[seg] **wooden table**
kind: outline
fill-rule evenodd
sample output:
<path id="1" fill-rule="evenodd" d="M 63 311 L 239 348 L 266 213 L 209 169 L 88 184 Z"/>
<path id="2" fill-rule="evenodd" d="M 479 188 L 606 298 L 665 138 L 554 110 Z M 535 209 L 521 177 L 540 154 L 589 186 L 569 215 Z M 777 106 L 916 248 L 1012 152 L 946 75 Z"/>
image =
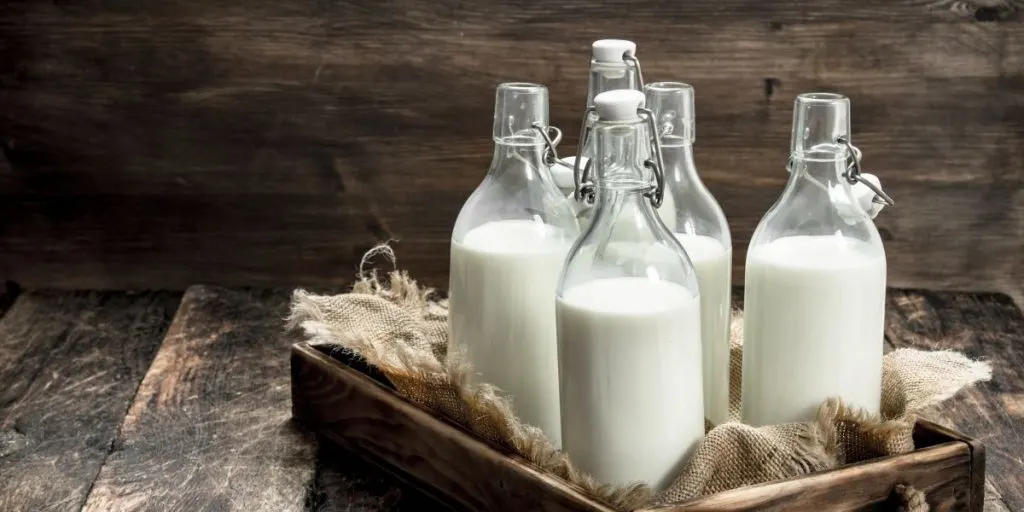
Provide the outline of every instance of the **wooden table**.
<path id="1" fill-rule="evenodd" d="M 289 295 L 285 290 L 237 290 L 197 286 L 185 292 L 108 292 L 0 291 L 0 492 L 0 511 L 302 511 L 373 511 L 445 508 L 416 490 L 346 452 L 321 443 L 290 420 L 288 346 L 293 340 L 281 333 Z M 891 291 L 885 332 L 891 347 L 953 348 L 993 362 L 994 381 L 957 396 L 930 417 L 984 441 L 988 450 L 989 494 L 986 511 L 1024 510 L 1024 315 L 1006 295 Z"/>

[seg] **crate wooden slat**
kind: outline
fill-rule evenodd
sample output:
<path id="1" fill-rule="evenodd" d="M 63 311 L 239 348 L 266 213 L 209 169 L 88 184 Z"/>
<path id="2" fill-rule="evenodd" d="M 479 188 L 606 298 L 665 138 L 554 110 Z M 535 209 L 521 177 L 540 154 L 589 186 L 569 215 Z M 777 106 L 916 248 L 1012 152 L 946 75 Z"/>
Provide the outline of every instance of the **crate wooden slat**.
<path id="1" fill-rule="evenodd" d="M 292 347 L 292 396 L 294 417 L 323 436 L 412 481 L 427 492 L 469 510 L 492 511 L 505 510 L 610 512 L 609 508 L 589 498 L 558 478 L 542 473 L 520 457 L 504 453 L 453 424 L 399 397 L 384 379 L 368 368 L 355 368 L 307 344 L 299 343 Z M 914 437 L 919 449 L 913 453 L 871 461 L 811 475 L 738 489 L 670 506 L 649 509 L 644 512 L 682 512 L 744 510 L 896 510 L 893 486 L 901 482 L 925 492 L 932 510 L 966 510 L 982 512 L 984 499 L 984 447 L 978 442 L 927 421 L 919 421 Z"/>

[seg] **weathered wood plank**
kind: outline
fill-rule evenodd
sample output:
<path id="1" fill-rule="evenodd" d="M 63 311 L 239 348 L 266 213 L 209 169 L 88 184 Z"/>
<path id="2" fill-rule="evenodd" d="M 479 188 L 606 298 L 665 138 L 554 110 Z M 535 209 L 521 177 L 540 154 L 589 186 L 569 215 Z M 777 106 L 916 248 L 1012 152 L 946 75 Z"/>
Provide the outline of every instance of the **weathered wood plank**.
<path id="1" fill-rule="evenodd" d="M 926 415 L 949 424 L 984 443 L 987 453 L 987 476 L 998 497 L 990 501 L 995 506 L 1000 500 L 1012 510 L 1024 510 L 1024 462 L 1021 458 L 1024 442 L 1024 318 L 1009 297 L 996 295 L 977 295 L 908 291 L 894 291 L 890 295 L 887 311 L 887 339 L 896 347 L 908 346 L 927 349 L 949 349 L 961 351 L 971 357 L 987 359 L 993 366 L 993 381 L 961 393 Z"/>
<path id="2" fill-rule="evenodd" d="M 1020 253 L 1024 237 L 1024 195 L 1017 163 L 1024 158 L 1024 33 L 1019 0 L 818 2 L 660 1 L 473 2 L 402 0 L 383 5 L 349 0 L 238 3 L 179 0 L 143 6 L 121 0 L 58 3 L 33 0 L 7 4 L 0 11 L 0 131 L 9 169 L 0 168 L 0 273 L 28 285 L 102 288 L 132 286 L 183 288 L 197 281 L 234 285 L 339 283 L 349 279 L 362 252 L 382 239 L 396 238 L 403 267 L 433 286 L 446 284 L 449 231 L 461 203 L 478 182 L 488 161 L 493 86 L 500 80 L 527 79 L 551 85 L 553 118 L 573 141 L 584 93 L 588 42 L 610 34 L 638 39 L 648 79 L 680 78 L 696 84 L 698 93 L 698 164 L 731 219 L 740 263 L 744 241 L 781 187 L 793 96 L 811 89 L 843 90 L 854 99 L 855 139 L 900 203 L 879 221 L 889 232 L 892 282 L 905 286 L 1010 290 L 1024 279 Z"/>
<path id="3" fill-rule="evenodd" d="M 180 308 L 122 424 L 112 452 L 97 479 L 85 505 L 85 511 L 184 511 L 205 510 L 282 512 L 351 510 L 366 511 L 391 510 L 400 505 L 414 506 L 420 495 L 400 486 L 346 453 L 329 452 L 322 455 L 333 460 L 318 460 L 317 440 L 290 421 L 287 348 L 289 339 L 281 333 L 288 302 L 286 293 L 266 291 L 237 291 L 208 287 L 192 287 L 186 292 Z"/>
<path id="4" fill-rule="evenodd" d="M 156 293 L 23 292 L 10 310 L 0 320 L 0 478 L 0 511 L 79 511 L 109 451 L 131 400 L 152 359 L 175 310 L 180 293 Z"/>

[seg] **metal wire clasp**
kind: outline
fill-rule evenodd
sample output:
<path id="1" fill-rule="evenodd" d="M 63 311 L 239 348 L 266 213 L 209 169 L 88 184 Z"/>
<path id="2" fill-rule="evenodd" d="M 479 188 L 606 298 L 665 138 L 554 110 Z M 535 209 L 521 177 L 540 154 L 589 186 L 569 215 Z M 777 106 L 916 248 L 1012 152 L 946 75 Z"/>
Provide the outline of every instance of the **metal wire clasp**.
<path id="1" fill-rule="evenodd" d="M 654 113 L 652 110 L 642 107 L 637 110 L 638 115 L 647 124 L 650 138 L 650 147 L 653 158 L 645 160 L 644 167 L 651 170 L 655 179 L 655 183 L 644 195 L 649 198 L 654 208 L 660 208 L 663 202 L 666 184 L 664 174 L 664 161 Z M 593 163 L 593 159 L 589 159 L 581 169 L 580 164 L 585 147 L 589 141 L 594 127 L 587 122 L 590 114 L 597 109 L 589 107 L 585 113 L 573 171 L 574 181 L 574 196 L 576 200 L 588 204 L 593 204 L 595 197 L 595 185 L 591 178 Z"/>
<path id="2" fill-rule="evenodd" d="M 624 53 L 623 58 L 624 62 L 635 67 L 637 72 L 637 76 L 639 83 L 639 90 L 643 90 L 644 86 L 644 82 L 641 65 L 639 60 L 634 54 Z"/>
<path id="3" fill-rule="evenodd" d="M 646 120 L 649 130 L 651 146 L 654 160 L 649 159 L 644 162 L 644 166 L 651 169 L 655 179 L 655 184 L 651 191 L 645 194 L 651 200 L 652 204 L 655 208 L 660 208 L 663 202 L 665 189 L 664 167 L 664 163 L 660 139 L 657 129 L 655 115 L 652 110 L 645 108 L 641 108 L 637 110 L 642 116 L 646 116 Z"/>
<path id="4" fill-rule="evenodd" d="M 843 175 L 850 185 L 861 183 L 871 190 L 875 195 L 872 202 L 889 206 L 894 206 L 894 200 L 887 194 L 868 180 L 861 178 L 861 171 L 860 158 L 861 153 L 845 136 L 841 136 L 836 139 L 837 143 L 845 146 L 848 152 L 846 170 Z"/>
<path id="5" fill-rule="evenodd" d="M 544 161 L 547 166 L 551 166 L 560 163 L 556 149 L 562 138 L 562 133 L 559 128 L 552 126 L 544 126 L 539 123 L 534 123 L 530 126 L 538 132 L 544 141 L 545 145 Z"/>
<path id="6" fill-rule="evenodd" d="M 596 197 L 594 184 L 590 178 L 592 166 L 592 162 L 589 158 L 583 168 L 580 167 L 584 151 L 592 132 L 592 125 L 588 122 L 590 115 L 596 112 L 596 107 L 590 106 L 584 112 L 580 133 L 581 134 L 577 145 L 577 152 L 573 168 L 574 188 L 574 197 L 576 201 L 589 205 L 594 203 Z"/>

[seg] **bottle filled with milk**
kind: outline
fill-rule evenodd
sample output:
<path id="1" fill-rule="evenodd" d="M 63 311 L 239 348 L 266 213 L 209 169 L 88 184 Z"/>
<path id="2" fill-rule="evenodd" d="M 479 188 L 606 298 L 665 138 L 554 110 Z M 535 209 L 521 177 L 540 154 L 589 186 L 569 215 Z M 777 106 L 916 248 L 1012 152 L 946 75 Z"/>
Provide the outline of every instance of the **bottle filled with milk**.
<path id="1" fill-rule="evenodd" d="M 660 489 L 668 485 L 705 432 L 701 370 L 700 300 L 696 272 L 678 241 L 654 211 L 664 190 L 652 114 L 644 108 L 644 94 L 634 90 L 617 90 L 599 94 L 594 101 L 598 118 L 588 136 L 594 142 L 596 183 L 582 182 L 583 192 L 598 195 L 592 222 L 573 246 L 561 278 L 557 299 L 558 337 L 563 449 L 577 466 L 604 484 L 643 482 Z"/>
<path id="2" fill-rule="evenodd" d="M 799 95 L 795 102 L 788 183 L 775 205 L 766 213 L 753 234 L 746 260 L 743 367 L 742 372 L 742 420 L 752 426 L 812 420 L 820 404 L 828 397 L 839 396 L 845 403 L 877 414 L 880 408 L 886 275 L 886 258 L 881 238 L 867 210 L 861 206 L 855 189 L 865 182 L 859 175 L 858 155 L 850 140 L 850 101 L 839 94 L 813 93 Z"/>
<path id="3" fill-rule="evenodd" d="M 694 90 L 691 85 L 675 82 L 658 82 L 645 85 L 646 104 L 654 115 L 663 154 L 665 183 L 665 203 L 675 204 L 673 222 L 669 223 L 696 269 L 700 289 L 701 311 L 704 404 L 706 417 L 714 426 L 728 421 L 729 399 L 730 342 L 732 245 L 729 229 L 724 213 L 699 176 L 693 158 L 693 144 L 695 139 Z"/>
<path id="4" fill-rule="evenodd" d="M 640 62 L 636 56 L 636 44 L 630 40 L 612 39 L 601 39 L 592 43 L 586 104 L 580 136 L 582 143 L 583 133 L 591 128 L 597 119 L 594 109 L 594 100 L 598 94 L 614 90 L 633 90 L 642 91 L 644 87 Z M 594 153 L 593 142 L 585 144 L 578 144 L 576 157 L 563 158 L 552 168 L 556 182 L 576 210 L 582 227 L 590 222 L 594 197 L 575 197 L 577 177 L 584 172 L 587 163 Z M 665 223 L 671 228 L 674 222 L 674 198 L 667 194 L 659 210 Z"/>
<path id="5" fill-rule="evenodd" d="M 451 238 L 449 317 L 450 345 L 464 352 L 475 368 L 477 381 L 495 385 L 511 396 L 514 410 L 522 421 L 541 429 L 556 446 L 560 446 L 560 426 L 555 295 L 566 254 L 579 233 L 574 213 L 555 185 L 546 161 L 545 133 L 548 121 L 548 90 L 542 85 L 505 82 L 497 87 L 493 129 L 494 155 L 486 176 L 460 210 Z"/>

